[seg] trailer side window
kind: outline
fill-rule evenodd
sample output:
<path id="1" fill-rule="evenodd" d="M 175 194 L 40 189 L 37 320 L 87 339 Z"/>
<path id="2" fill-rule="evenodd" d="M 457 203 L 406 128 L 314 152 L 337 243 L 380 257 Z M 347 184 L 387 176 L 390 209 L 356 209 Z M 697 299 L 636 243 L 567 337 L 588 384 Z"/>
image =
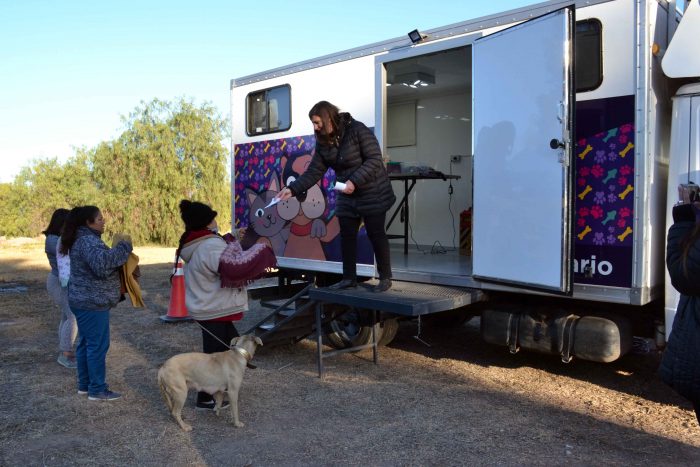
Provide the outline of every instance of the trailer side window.
<path id="1" fill-rule="evenodd" d="M 289 85 L 284 85 L 253 92 L 247 95 L 246 102 L 246 131 L 249 136 L 258 135 L 288 130 L 291 126 L 291 94 Z"/>
<path id="2" fill-rule="evenodd" d="M 590 19 L 576 22 L 575 44 L 576 48 L 576 58 L 575 63 L 576 77 L 576 92 L 590 91 L 599 87 L 603 80 L 602 65 L 602 26 L 600 21 L 596 19 Z"/>

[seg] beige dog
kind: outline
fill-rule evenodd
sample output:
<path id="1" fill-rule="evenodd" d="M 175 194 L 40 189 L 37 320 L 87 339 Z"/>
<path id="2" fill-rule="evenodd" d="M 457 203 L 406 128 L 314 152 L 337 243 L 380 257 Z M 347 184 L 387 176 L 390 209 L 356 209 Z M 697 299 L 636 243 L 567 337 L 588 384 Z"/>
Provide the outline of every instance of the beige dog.
<path id="1" fill-rule="evenodd" d="M 246 363 L 252 359 L 258 346 L 262 346 L 262 342 L 259 337 L 250 334 L 234 338 L 231 342 L 231 350 L 210 354 L 195 352 L 176 355 L 165 362 L 158 372 L 158 381 L 161 392 L 171 413 L 181 428 L 185 431 L 191 431 L 192 427 L 182 420 L 181 412 L 187 397 L 188 388 L 212 394 L 216 403 L 215 412 L 219 415 L 225 391 L 228 393 L 231 409 L 231 420 L 237 428 L 245 425 L 239 421 L 238 404 L 238 394 L 246 367 Z"/>

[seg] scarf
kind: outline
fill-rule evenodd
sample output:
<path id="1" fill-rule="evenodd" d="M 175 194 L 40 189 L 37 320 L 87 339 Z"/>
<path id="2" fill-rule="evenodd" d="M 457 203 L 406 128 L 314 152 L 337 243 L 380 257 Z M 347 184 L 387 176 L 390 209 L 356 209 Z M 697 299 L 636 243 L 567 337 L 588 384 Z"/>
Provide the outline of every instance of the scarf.
<path id="1" fill-rule="evenodd" d="M 260 243 L 255 243 L 247 250 L 243 250 L 237 239 L 229 233 L 223 237 L 227 245 L 220 258 L 218 271 L 221 277 L 221 286 L 225 288 L 239 288 L 247 285 L 257 279 L 264 277 L 264 275 L 277 265 L 276 257 L 272 249 L 269 245 Z"/>

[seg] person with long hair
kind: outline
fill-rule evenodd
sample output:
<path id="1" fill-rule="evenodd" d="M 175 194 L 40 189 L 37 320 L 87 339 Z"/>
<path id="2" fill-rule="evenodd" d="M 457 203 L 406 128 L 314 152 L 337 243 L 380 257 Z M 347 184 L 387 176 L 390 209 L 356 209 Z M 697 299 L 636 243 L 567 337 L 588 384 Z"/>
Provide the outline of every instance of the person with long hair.
<path id="1" fill-rule="evenodd" d="M 197 201 L 181 200 L 179 207 L 182 220 L 185 225 L 185 231 L 181 236 L 176 254 L 176 265 L 179 257 L 185 261 L 183 269 L 185 277 L 185 301 L 188 312 L 201 327 L 203 352 L 209 354 L 228 350 L 231 340 L 239 335 L 234 323 L 242 318 L 244 312 L 248 310 L 247 288 L 243 287 L 226 288 L 222 286 L 222 276 L 220 272 L 221 258 L 227 246 L 226 240 L 219 234 L 216 220 L 217 212 L 206 204 Z M 202 409 L 214 409 L 215 403 L 211 394 L 201 391 L 197 393 L 196 407 Z"/>
<path id="2" fill-rule="evenodd" d="M 380 282 L 373 288 L 376 293 L 390 289 L 392 276 L 389 245 L 385 227 L 386 214 L 396 200 L 382 157 L 381 151 L 376 137 L 363 123 L 356 120 L 348 113 L 339 111 L 338 107 L 326 101 L 320 101 L 309 110 L 309 117 L 313 126 L 316 139 L 315 150 L 307 170 L 282 190 L 276 197 L 281 200 L 300 195 L 319 181 L 330 167 L 335 171 L 337 182 L 345 183 L 345 188 L 339 192 L 336 205 L 336 215 L 339 219 L 343 265 L 343 280 L 329 287 L 335 289 L 345 289 L 357 287 L 357 239 L 359 228 L 363 221 L 373 248 Z"/>
<path id="3" fill-rule="evenodd" d="M 77 334 L 77 325 L 76 320 L 68 304 L 67 289 L 60 284 L 57 257 L 57 249 L 62 228 L 69 213 L 69 209 L 59 208 L 54 211 L 46 229 L 42 232 L 45 236 L 45 250 L 51 269 L 47 277 L 47 290 L 50 296 L 61 312 L 61 316 L 58 329 L 59 343 L 59 351 L 57 362 L 64 367 L 71 369 L 77 368 L 74 351 L 74 345 Z"/>
<path id="4" fill-rule="evenodd" d="M 76 351 L 76 358 L 78 378 L 78 394 L 87 394 L 90 401 L 108 401 L 118 399 L 121 395 L 110 390 L 106 382 L 106 357 L 110 343 L 110 310 L 121 300 L 119 269 L 127 260 L 133 246 L 122 240 L 111 250 L 101 239 L 105 226 L 105 219 L 97 206 L 82 206 L 72 209 L 64 225 L 61 240 L 60 253 L 70 256 L 70 278 L 68 286 L 68 303 L 77 320 L 79 336 Z"/>
<path id="5" fill-rule="evenodd" d="M 681 294 L 671 331 L 659 370 L 662 379 L 693 404 L 696 416 L 700 424 L 700 221 L 700 202 L 697 197 L 697 192 L 687 185 L 680 185 L 679 192 L 681 203 L 673 208 L 673 224 L 668 231 L 666 261 L 669 274 L 673 287 Z"/>

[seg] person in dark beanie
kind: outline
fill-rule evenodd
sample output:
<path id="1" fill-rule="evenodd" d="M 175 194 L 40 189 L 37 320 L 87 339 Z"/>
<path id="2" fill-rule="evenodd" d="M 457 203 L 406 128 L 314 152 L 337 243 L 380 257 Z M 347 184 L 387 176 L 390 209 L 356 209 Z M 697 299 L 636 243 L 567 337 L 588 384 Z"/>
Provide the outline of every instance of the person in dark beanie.
<path id="1" fill-rule="evenodd" d="M 207 205 L 196 201 L 182 200 L 179 205 L 181 217 L 185 225 L 185 230 L 180 239 L 176 255 L 185 261 L 184 267 L 186 298 L 186 306 L 189 313 L 202 327 L 203 352 L 209 354 L 228 350 L 228 346 L 233 338 L 240 335 L 233 323 L 242 318 L 243 312 L 248 310 L 247 291 L 245 287 L 233 288 L 222 288 L 219 270 L 220 259 L 227 246 L 226 240 L 218 234 L 218 226 L 216 220 L 217 212 Z M 214 409 L 215 403 L 212 396 L 204 391 L 197 394 L 196 407 L 203 409 Z"/>

